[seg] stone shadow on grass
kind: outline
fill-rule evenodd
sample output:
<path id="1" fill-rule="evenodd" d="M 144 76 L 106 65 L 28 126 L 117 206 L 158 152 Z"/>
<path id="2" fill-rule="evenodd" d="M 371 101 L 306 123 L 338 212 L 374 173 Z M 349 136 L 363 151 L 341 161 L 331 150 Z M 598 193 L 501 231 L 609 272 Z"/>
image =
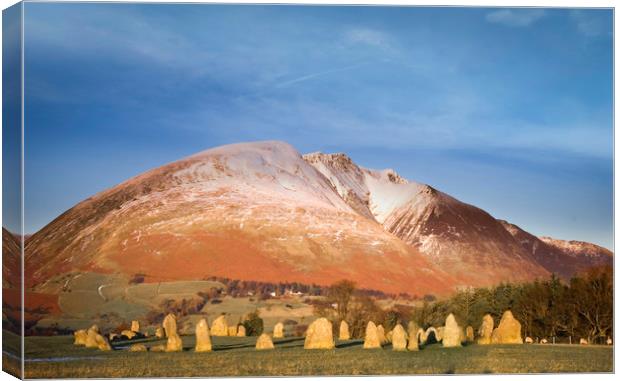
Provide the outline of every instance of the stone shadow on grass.
<path id="1" fill-rule="evenodd" d="M 336 344 L 336 348 L 347 348 L 357 346 L 362 346 L 363 344 L 363 340 L 353 340 L 349 341 Z"/>

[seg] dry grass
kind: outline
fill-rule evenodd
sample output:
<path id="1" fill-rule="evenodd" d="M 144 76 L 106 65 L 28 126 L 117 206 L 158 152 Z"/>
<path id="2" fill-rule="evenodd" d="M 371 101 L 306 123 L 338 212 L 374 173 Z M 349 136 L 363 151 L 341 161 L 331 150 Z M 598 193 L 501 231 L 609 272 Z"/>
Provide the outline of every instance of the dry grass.
<path id="1" fill-rule="evenodd" d="M 188 336 L 183 338 L 185 350 L 181 353 L 132 353 L 121 350 L 106 353 L 73 346 L 71 337 L 59 337 L 30 337 L 26 339 L 27 358 L 40 360 L 26 362 L 26 378 L 118 377 L 215 376 L 304 375 L 367 375 L 485 373 L 544 373 L 567 372 L 611 372 L 613 368 L 613 351 L 611 347 L 566 345 L 546 346 L 539 345 L 483 346 L 474 345 L 453 349 L 445 349 L 438 345 L 431 345 L 418 352 L 394 353 L 388 345 L 382 350 L 363 350 L 360 341 L 339 342 L 337 350 L 321 351 L 303 350 L 303 338 L 288 338 L 276 341 L 276 351 L 254 351 L 255 338 L 214 338 L 215 351 L 211 353 L 193 353 L 193 337 Z M 146 341 L 147 346 L 154 345 L 156 341 Z"/>

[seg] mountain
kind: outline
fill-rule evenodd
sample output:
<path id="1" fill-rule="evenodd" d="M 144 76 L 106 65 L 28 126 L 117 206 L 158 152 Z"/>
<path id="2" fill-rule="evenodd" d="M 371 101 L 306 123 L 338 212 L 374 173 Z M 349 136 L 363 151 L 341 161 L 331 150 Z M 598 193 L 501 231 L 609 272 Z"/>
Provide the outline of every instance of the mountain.
<path id="1" fill-rule="evenodd" d="M 523 281 L 548 276 L 548 272 L 530 252 L 524 250 L 497 220 L 481 209 L 464 203 L 427 185 L 407 181 L 392 170 L 376 171 L 359 167 L 343 154 L 332 154 L 312 153 L 303 157 L 318 169 L 331 183 L 345 201 L 362 215 L 382 225 L 384 229 L 421 252 L 434 265 L 460 278 L 464 285 L 482 286 L 495 284 L 504 281 Z"/>
<path id="2" fill-rule="evenodd" d="M 386 231 L 368 215 L 359 212 L 354 201 L 343 199 L 327 178 L 311 165 L 290 145 L 279 141 L 236 144 L 214 148 L 147 172 L 79 203 L 28 239 L 26 246 L 26 270 L 28 286 L 35 290 L 43 288 L 48 279 L 74 272 L 145 274 L 147 281 L 202 279 L 209 276 L 219 276 L 237 279 L 275 282 L 282 281 L 327 284 L 343 278 L 354 280 L 362 287 L 391 292 L 404 292 L 421 295 L 426 293 L 443 294 L 450 292 L 460 281 L 432 264 L 415 248 Z"/>
<path id="3" fill-rule="evenodd" d="M 3 227 L 2 230 L 2 266 L 3 288 L 10 288 L 19 287 L 20 283 L 21 271 L 20 273 L 21 263 L 20 259 L 21 255 L 21 249 L 19 239 L 12 233 Z"/>
<path id="4" fill-rule="evenodd" d="M 360 287 L 395 293 L 446 295 L 461 286 L 488 286 L 504 281 L 522 282 L 548 277 L 552 271 L 567 277 L 590 266 L 609 262 L 613 255 L 594 245 L 538 238 L 507 222 L 497 220 L 482 209 L 462 202 L 428 185 L 408 181 L 391 169 L 373 170 L 360 167 L 344 154 L 311 153 L 303 156 L 291 146 L 283 142 L 267 141 L 217 147 L 149 171 L 81 202 L 61 215 L 26 241 L 26 283 L 32 292 L 53 293 L 71 276 L 82 273 L 123 274 L 128 278 L 138 274 L 148 282 L 204 279 L 211 276 L 271 282 L 289 281 L 327 285 L 344 278 L 356 281 Z"/>
<path id="5" fill-rule="evenodd" d="M 537 237 L 525 231 L 519 227 L 506 221 L 498 220 L 508 232 L 520 243 L 524 250 L 532 254 L 541 265 L 548 271 L 556 274 L 566 280 L 579 273 L 592 267 L 597 267 L 607 265 L 613 265 L 613 253 L 605 248 L 587 242 L 575 241 L 567 241 L 555 239 L 547 237 Z"/>

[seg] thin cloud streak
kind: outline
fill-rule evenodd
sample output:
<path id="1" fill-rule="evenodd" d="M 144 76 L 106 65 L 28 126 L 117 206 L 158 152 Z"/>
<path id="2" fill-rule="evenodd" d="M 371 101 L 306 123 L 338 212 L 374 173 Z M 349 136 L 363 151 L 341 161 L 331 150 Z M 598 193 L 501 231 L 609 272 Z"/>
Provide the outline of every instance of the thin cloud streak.
<path id="1" fill-rule="evenodd" d="M 486 19 L 488 22 L 501 24 L 512 27 L 526 27 L 531 25 L 546 15 L 544 9 L 501 9 L 496 11 L 491 12 L 486 15 Z"/>

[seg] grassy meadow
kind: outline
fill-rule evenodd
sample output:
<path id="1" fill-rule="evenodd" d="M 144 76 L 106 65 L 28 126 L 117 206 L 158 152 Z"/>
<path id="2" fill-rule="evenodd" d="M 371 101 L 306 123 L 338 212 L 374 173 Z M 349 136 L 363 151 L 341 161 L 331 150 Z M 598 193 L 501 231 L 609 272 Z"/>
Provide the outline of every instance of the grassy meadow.
<path id="1" fill-rule="evenodd" d="M 49 337 L 27 337 L 25 376 L 29 378 L 44 378 L 127 377 L 204 376 L 319 375 L 387 375 L 410 374 L 517 373 L 593 372 L 613 372 L 613 347 L 566 345 L 516 345 L 488 346 L 470 345 L 460 348 L 444 349 L 438 344 L 429 345 L 417 352 L 393 352 L 388 344 L 381 350 L 363 350 L 361 340 L 337 342 L 337 350 L 303 350 L 303 338 L 294 337 L 275 340 L 276 349 L 271 351 L 258 351 L 254 349 L 256 337 L 213 337 L 214 351 L 210 353 L 193 353 L 194 336 L 183 336 L 184 351 L 176 353 L 129 352 L 124 350 L 129 342 L 114 342 L 115 351 L 107 352 L 73 346 L 72 336 L 53 336 Z M 132 341 L 141 342 L 148 346 L 164 342 L 151 339 Z"/>

